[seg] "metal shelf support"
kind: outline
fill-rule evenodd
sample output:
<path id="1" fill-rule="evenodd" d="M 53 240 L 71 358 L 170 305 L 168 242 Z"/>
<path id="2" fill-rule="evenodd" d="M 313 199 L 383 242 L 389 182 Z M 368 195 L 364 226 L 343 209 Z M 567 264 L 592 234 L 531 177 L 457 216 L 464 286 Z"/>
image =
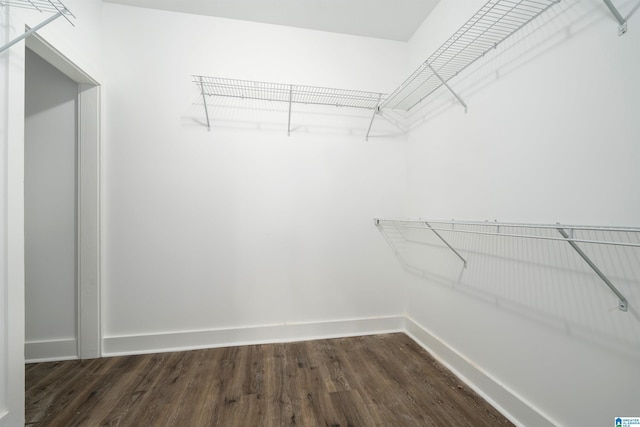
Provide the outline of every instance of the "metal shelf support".
<path id="1" fill-rule="evenodd" d="M 73 24 L 67 15 L 75 18 L 75 17 L 66 6 L 57 0 L 0 0 L 0 6 L 6 7 L 10 6 L 34 10 L 41 12 L 53 12 L 54 14 L 44 21 L 36 26 L 26 31 L 0 48 L 0 53 L 4 51 L 33 34 L 60 17 L 64 17 L 73 27 Z"/>
<path id="2" fill-rule="evenodd" d="M 458 101 L 464 108 L 465 109 L 465 113 L 467 113 L 468 109 L 468 108 L 466 104 L 460 97 L 450 86 L 436 71 L 431 65 L 427 63 L 427 67 L 430 68 L 434 75 L 441 81 L 442 85 L 444 85 L 454 96 Z"/>
<path id="3" fill-rule="evenodd" d="M 380 103 L 382 96 L 380 93 L 377 104 L 375 108 L 367 131 L 365 140 L 368 141 L 369 135 L 376 115 L 380 113 Z"/>
<path id="4" fill-rule="evenodd" d="M 455 253 L 455 255 L 463 261 L 464 268 L 467 268 L 467 262 L 465 258 L 443 238 L 429 223 L 425 221 L 425 224 L 449 249 Z"/>
<path id="5" fill-rule="evenodd" d="M 617 20 L 619 24 L 618 31 L 618 35 L 620 36 L 626 33 L 627 31 L 627 21 L 624 19 L 615 6 L 611 1 L 612 0 L 604 0 L 604 2 L 609 9 Z"/>
<path id="6" fill-rule="evenodd" d="M 204 89 L 204 84 L 202 80 L 202 78 L 200 78 L 200 83 L 202 91 L 202 95 L 205 112 L 207 124 L 208 131 L 211 131 L 210 119 L 207 105 L 206 101 L 206 97 Z"/>
<path id="7" fill-rule="evenodd" d="M 292 95 L 293 89 L 291 85 L 290 84 L 289 93 L 289 99 L 288 118 L 288 129 L 287 127 L 288 133 L 287 131 L 287 136 L 290 136 L 291 124 L 291 120 L 292 100 Z"/>
<path id="8" fill-rule="evenodd" d="M 628 301 L 604 274 L 578 246 L 570 237 L 568 233 L 562 228 L 557 228 L 558 232 L 565 238 L 567 242 L 589 266 L 605 283 L 614 293 L 619 299 L 618 308 L 622 311 L 627 311 L 628 307 Z"/>

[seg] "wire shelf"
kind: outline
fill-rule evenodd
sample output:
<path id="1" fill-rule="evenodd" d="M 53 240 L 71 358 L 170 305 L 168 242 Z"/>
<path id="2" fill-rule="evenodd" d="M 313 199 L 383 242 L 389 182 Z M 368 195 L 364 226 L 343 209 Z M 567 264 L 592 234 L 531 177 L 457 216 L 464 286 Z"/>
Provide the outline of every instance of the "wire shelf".
<path id="1" fill-rule="evenodd" d="M 68 16 L 74 17 L 70 10 L 59 0 L 0 0 L 0 6 L 7 7 L 13 7 L 34 10 L 47 13 L 59 13 L 69 21 Z"/>
<path id="2" fill-rule="evenodd" d="M 446 221 L 414 219 L 401 220 L 374 218 L 374 223 L 377 227 L 414 228 L 428 230 L 433 233 L 462 261 L 465 269 L 469 263 L 461 254 L 445 237 L 452 233 L 459 233 L 510 238 L 531 239 L 553 241 L 560 241 L 568 243 L 606 285 L 619 299 L 618 308 L 622 311 L 628 311 L 628 303 L 627 299 L 581 248 L 578 243 L 582 244 L 605 245 L 632 248 L 636 249 L 640 248 L 640 228 L 634 227 L 613 227 L 549 224 L 532 224 L 460 221 Z M 600 238 L 582 238 L 578 236 L 587 232 L 593 232 Z M 608 239 L 607 235 L 614 238 Z"/>
<path id="3" fill-rule="evenodd" d="M 195 75 L 193 80 L 200 88 L 203 96 L 215 96 L 283 102 L 290 103 L 309 104 L 372 109 L 376 109 L 385 95 L 380 93 L 330 88 L 251 81 L 214 77 L 201 76 Z"/>
<path id="4" fill-rule="evenodd" d="M 58 18 L 62 16 L 73 26 L 74 25 L 69 17 L 76 18 L 67 7 L 59 0 L 0 0 L 0 6 L 5 7 L 13 7 L 27 9 L 52 14 L 50 17 L 34 27 L 29 29 L 20 35 L 4 45 L 0 47 L 0 52 L 3 52 L 41 29 Z"/>
<path id="5" fill-rule="evenodd" d="M 561 0 L 490 0 L 450 38 L 443 44 L 386 99 L 381 108 L 404 110 L 408 111 L 432 93 L 484 55 L 521 28 Z"/>
<path id="6" fill-rule="evenodd" d="M 454 221 L 402 219 L 381 219 L 374 219 L 376 225 L 390 225 L 401 228 L 427 228 L 431 230 L 470 234 L 557 241 L 570 241 L 581 243 L 631 247 L 640 248 L 640 228 L 632 227 L 592 226 L 559 224 L 533 224 L 483 221 Z M 559 229 L 568 230 L 572 233 L 576 231 L 594 231 L 612 234 L 627 233 L 635 233 L 637 237 L 636 241 L 622 241 L 611 239 L 585 239 L 573 237 L 565 238 L 561 236 L 553 236 L 545 233 L 541 230 L 550 230 L 555 232 Z M 521 232 L 524 228 L 528 233 Z"/>

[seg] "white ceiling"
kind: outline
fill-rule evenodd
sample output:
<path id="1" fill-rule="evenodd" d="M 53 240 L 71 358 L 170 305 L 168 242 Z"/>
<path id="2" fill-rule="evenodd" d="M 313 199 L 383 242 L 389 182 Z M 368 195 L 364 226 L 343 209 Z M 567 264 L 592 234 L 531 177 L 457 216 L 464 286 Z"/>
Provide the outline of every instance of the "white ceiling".
<path id="1" fill-rule="evenodd" d="M 310 29 L 401 41 L 408 41 L 439 0 L 104 0 L 113 3 L 197 14 Z"/>

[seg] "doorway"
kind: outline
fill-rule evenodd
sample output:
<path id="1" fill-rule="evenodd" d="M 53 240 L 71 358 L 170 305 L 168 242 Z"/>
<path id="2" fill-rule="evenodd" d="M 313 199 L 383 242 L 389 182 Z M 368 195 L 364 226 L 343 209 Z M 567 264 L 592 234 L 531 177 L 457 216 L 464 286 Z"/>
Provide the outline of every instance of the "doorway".
<path id="1" fill-rule="evenodd" d="M 77 358 L 77 255 L 77 197 L 76 193 L 77 171 L 77 102 L 78 84 L 65 75 L 27 47 L 25 54 L 25 303 L 25 357 L 27 361 L 69 360 Z"/>
<path id="2" fill-rule="evenodd" d="M 25 358 L 27 362 L 81 358 L 85 359 L 101 357 L 100 297 L 100 85 L 44 40 L 37 35 L 27 38 L 25 56 L 25 340 Z"/>

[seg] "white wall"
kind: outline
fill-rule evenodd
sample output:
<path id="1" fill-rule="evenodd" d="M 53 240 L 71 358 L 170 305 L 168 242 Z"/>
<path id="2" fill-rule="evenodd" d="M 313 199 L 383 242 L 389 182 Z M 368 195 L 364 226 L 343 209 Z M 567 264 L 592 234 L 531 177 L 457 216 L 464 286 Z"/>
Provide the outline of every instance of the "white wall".
<path id="1" fill-rule="evenodd" d="M 0 186 L 0 197 L 3 207 L 3 247 L 7 251 L 2 258 L 5 267 L 0 284 L 0 293 L 5 296 L 2 329 L 5 339 L 0 341 L 0 352 L 5 370 L 2 386 L 6 392 L 0 394 L 0 409 L 0 426 L 24 425 L 24 318 L 24 196 L 24 168 L 24 43 L 20 43 L 0 55 L 0 61 L 3 97 L 0 106 L 0 122 L 3 130 L 0 134 L 4 185 Z M 62 21 L 52 23 L 38 33 L 43 37 L 63 55 L 98 79 L 101 77 L 99 40 L 100 36 L 100 15 L 101 1 L 69 0 L 64 2 L 78 17 L 76 28 Z M 14 8 L 2 8 L 2 39 L 8 41 L 23 31 L 26 25 L 33 27 L 43 21 L 43 15 Z"/>
<path id="2" fill-rule="evenodd" d="M 25 131 L 25 275 L 26 356 L 27 360 L 77 357 L 76 246 L 76 145 L 78 85 L 32 51 L 26 50 Z"/>
<path id="3" fill-rule="evenodd" d="M 262 334 L 196 340 L 202 333 L 274 325 L 284 328 L 267 339 L 294 339 L 286 327 L 307 322 L 318 326 L 305 331 L 306 337 L 337 333 L 335 321 L 396 316 L 404 313 L 404 298 L 398 286 L 398 266 L 389 257 L 371 220 L 376 215 L 399 215 L 403 208 L 405 177 L 404 136 L 382 119 L 377 120 L 368 143 L 364 137 L 372 112 L 293 106 L 291 137 L 287 137 L 287 105 L 255 101 L 211 100 L 212 131 L 208 133 L 199 89 L 191 81 L 191 74 L 379 91 L 389 91 L 404 72 L 407 44 L 274 26 L 105 4 L 105 58 L 108 93 L 106 112 L 107 142 L 105 146 L 105 284 L 104 288 L 105 352 L 111 353 L 230 343 L 265 338 Z M 143 338 L 155 337 L 151 348 L 144 348 Z M 195 339 L 176 338 L 175 332 Z"/>
<path id="4" fill-rule="evenodd" d="M 638 23 L 637 11 L 630 17 L 628 34 L 617 37 L 617 23 L 601 1 L 563 1 L 451 83 L 469 106 L 468 114 L 443 91 L 410 115 L 413 128 L 408 147 L 408 216 L 424 218 L 640 226 L 640 194 L 636 187 L 640 179 L 640 123 L 637 119 L 640 84 L 638 78 L 640 32 L 632 30 Z M 614 417 L 639 412 L 636 384 L 640 378 L 640 336 L 638 251 L 590 247 L 584 248 L 628 297 L 632 309 L 625 313 L 617 310 L 617 299 L 567 245 L 447 234 L 451 244 L 468 257 L 469 267 L 464 271 L 459 260 L 429 234 L 412 237 L 428 243 L 404 247 L 414 274 L 407 274 L 408 313 L 411 318 L 494 379 L 559 425 L 608 425 Z M 442 1 L 411 42 L 411 69 L 417 65 L 416 58 L 424 59 L 447 37 L 433 31 L 449 28 L 450 35 L 485 2 L 471 0 L 460 5 Z M 631 13 L 632 3 L 620 4 L 622 15 Z M 464 16 L 460 9 L 472 9 Z"/>

